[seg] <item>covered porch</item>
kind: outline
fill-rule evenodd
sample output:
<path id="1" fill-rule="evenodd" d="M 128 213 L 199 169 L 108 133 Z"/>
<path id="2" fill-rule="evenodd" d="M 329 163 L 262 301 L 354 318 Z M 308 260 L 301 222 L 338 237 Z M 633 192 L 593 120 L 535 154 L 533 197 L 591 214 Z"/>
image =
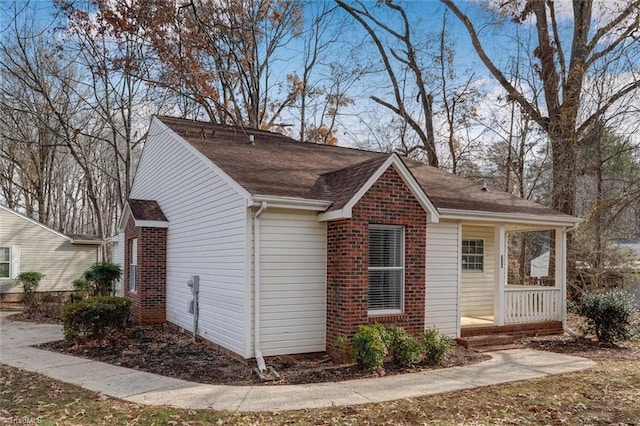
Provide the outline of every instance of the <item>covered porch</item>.
<path id="1" fill-rule="evenodd" d="M 505 333 L 526 335 L 539 334 L 552 334 L 562 332 L 566 316 L 566 242 L 567 226 L 518 223 L 485 223 L 463 222 L 461 227 L 460 316 L 460 337 L 486 334 Z"/>

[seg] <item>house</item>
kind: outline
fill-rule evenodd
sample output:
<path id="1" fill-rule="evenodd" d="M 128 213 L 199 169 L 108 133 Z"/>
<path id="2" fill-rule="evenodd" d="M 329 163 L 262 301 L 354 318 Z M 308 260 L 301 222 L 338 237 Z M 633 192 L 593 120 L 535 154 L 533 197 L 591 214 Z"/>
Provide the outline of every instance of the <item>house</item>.
<path id="1" fill-rule="evenodd" d="M 617 259 L 608 259 L 602 269 L 596 272 L 600 277 L 605 287 L 616 287 L 624 289 L 633 294 L 638 304 L 640 305 L 640 239 L 618 238 L 613 238 L 608 240 L 608 248 L 613 249 L 608 251 L 623 255 Z M 546 250 L 542 254 L 531 260 L 531 277 L 538 277 L 545 276 L 549 266 L 550 251 Z M 585 261 L 577 262 L 577 271 L 582 280 L 589 282 L 594 273 L 591 269 L 591 265 Z"/>
<path id="2" fill-rule="evenodd" d="M 40 272 L 45 275 L 38 288 L 38 292 L 46 292 L 60 296 L 73 291 L 72 281 L 81 276 L 85 270 L 100 259 L 101 253 L 101 241 L 95 237 L 63 234 L 44 225 L 5 206 L 0 205 L 0 299 L 8 301 L 18 301 L 23 289 L 16 279 L 21 272 L 32 271 Z"/>
<path id="3" fill-rule="evenodd" d="M 338 357 L 343 349 L 337 344 L 338 336 L 352 337 L 360 324 L 376 323 L 399 324 L 414 334 L 434 326 L 447 336 L 458 337 L 472 333 L 515 330 L 537 332 L 561 332 L 565 315 L 565 283 L 566 234 L 581 220 L 505 193 L 489 191 L 471 181 L 415 161 L 392 154 L 299 142 L 274 133 L 160 116 L 152 120 L 123 219 L 125 271 L 124 280 L 125 294 L 133 299 L 133 317 L 140 323 L 168 321 L 190 331 L 197 318 L 197 334 L 245 358 L 323 351 Z M 506 237 L 509 232 L 544 229 L 555 231 L 555 283 L 553 287 L 510 286 L 507 280 Z M 192 293 L 187 281 L 194 275 L 199 276 L 198 310 L 191 309 Z"/>

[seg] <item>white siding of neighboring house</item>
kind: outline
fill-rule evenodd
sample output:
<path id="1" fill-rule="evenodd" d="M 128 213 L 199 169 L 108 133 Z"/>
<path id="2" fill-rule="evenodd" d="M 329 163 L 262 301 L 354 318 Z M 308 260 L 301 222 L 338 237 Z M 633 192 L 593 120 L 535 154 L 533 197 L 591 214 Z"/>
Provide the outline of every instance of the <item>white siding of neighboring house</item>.
<path id="1" fill-rule="evenodd" d="M 251 305 L 247 300 L 250 296 L 246 291 L 246 200 L 211 165 L 164 125 L 154 119 L 136 175 L 130 198 L 156 200 L 169 221 L 167 252 L 167 320 L 188 330 L 192 328 L 193 317 L 188 311 L 188 305 L 192 297 L 187 281 L 190 275 L 200 275 L 200 296 L 199 335 L 245 357 L 253 356 L 248 351 L 247 321 L 252 317 L 246 308 Z"/>
<path id="2" fill-rule="evenodd" d="M 112 238 L 112 263 L 119 265 L 124 274 L 124 233 L 120 233 Z M 124 295 L 123 282 L 123 275 L 116 283 L 116 293 L 119 297 Z"/>
<path id="3" fill-rule="evenodd" d="M 326 347 L 326 223 L 318 221 L 316 212 L 289 212 L 285 210 L 268 210 L 260 217 L 261 319 L 261 349 L 264 356 L 324 351 Z"/>
<path id="4" fill-rule="evenodd" d="M 13 213 L 0 208 L 0 247 L 9 247 L 14 246 L 14 250 L 19 253 L 19 258 L 14 262 L 14 266 L 20 268 L 12 274 L 17 275 L 21 272 L 33 271 L 45 274 L 37 290 L 47 292 L 68 291 L 73 291 L 72 281 L 82 276 L 86 269 L 98 261 L 98 248 L 94 245 L 74 245 L 66 238 L 49 229 Z M 22 286 L 14 279 L 0 278 L 0 293 L 22 293 Z"/>
<path id="5" fill-rule="evenodd" d="M 443 334 L 452 337 L 457 337 L 459 326 L 458 298 L 459 284 L 459 269 L 460 255 L 458 223 L 452 222 L 440 222 L 427 224 L 426 284 L 425 327 L 435 327 Z"/>
<path id="6" fill-rule="evenodd" d="M 494 266 L 495 258 L 495 229 L 491 226 L 478 226 L 463 224 L 462 229 L 462 239 L 480 239 L 484 240 L 484 272 L 472 271 L 462 271 L 461 315 L 470 317 L 485 316 L 492 316 L 494 312 L 495 270 Z"/>

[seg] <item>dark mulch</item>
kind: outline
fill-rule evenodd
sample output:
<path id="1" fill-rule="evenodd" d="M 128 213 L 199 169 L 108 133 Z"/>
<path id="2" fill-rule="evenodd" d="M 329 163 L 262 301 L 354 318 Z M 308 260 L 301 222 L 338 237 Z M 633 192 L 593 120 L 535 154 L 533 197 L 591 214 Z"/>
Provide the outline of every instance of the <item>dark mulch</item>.
<path id="1" fill-rule="evenodd" d="M 16 321 L 31 322 L 41 324 L 62 324 L 61 315 L 61 305 L 57 304 L 50 304 L 52 305 L 47 305 L 34 312 L 19 312 L 8 317 L 9 320 Z"/>
<path id="2" fill-rule="evenodd" d="M 200 383 L 244 385 L 260 383 L 259 379 L 253 371 L 253 365 L 234 358 L 216 349 L 216 347 L 201 339 L 193 343 L 191 334 L 168 324 L 131 327 L 124 332 L 99 341 L 76 344 L 66 341 L 51 342 L 38 346 L 45 349 L 91 359 L 140 370 Z M 310 354 L 299 356 L 284 356 L 268 358 L 266 363 L 273 366 L 282 378 L 276 384 L 295 384 L 337 381 L 421 371 L 434 368 L 426 365 L 420 365 L 410 368 L 403 368 L 389 363 L 385 364 L 384 373 L 371 373 L 354 364 L 335 364 L 324 354 Z M 479 362 L 489 357 L 468 350 L 461 347 L 455 346 L 444 362 L 439 368 L 470 364 Z"/>

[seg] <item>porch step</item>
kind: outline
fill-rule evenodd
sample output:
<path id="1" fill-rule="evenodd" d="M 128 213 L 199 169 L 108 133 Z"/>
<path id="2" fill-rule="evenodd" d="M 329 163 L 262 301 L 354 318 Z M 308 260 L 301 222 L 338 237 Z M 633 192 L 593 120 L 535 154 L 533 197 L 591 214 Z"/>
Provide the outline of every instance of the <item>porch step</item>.
<path id="1" fill-rule="evenodd" d="M 478 350 L 486 348 L 493 348 L 489 350 L 497 350 L 495 348 L 513 345 L 515 341 L 515 337 L 508 334 L 491 334 L 487 335 L 478 335 L 458 338 L 457 343 L 466 348 L 473 350 Z M 508 348 L 512 350 L 512 347 Z"/>
<path id="2" fill-rule="evenodd" d="M 514 344 L 498 345 L 487 346 L 477 347 L 473 347 L 469 349 L 471 350 L 479 353 L 492 352 L 501 351 L 515 349 L 520 349 L 523 347 L 522 346 L 516 343 L 512 343 Z"/>

